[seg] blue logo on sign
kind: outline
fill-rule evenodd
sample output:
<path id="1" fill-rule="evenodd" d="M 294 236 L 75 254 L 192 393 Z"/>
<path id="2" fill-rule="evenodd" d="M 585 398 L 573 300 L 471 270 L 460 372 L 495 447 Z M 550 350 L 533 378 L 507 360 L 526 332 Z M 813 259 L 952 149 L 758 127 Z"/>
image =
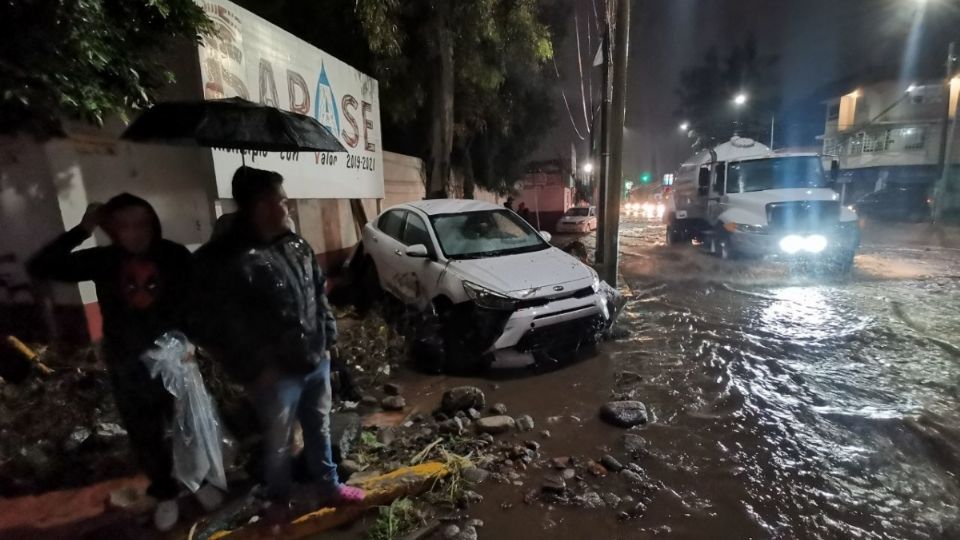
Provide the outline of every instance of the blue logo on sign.
<path id="1" fill-rule="evenodd" d="M 340 131 L 338 107 L 334 93 L 325 70 L 325 66 L 322 62 L 321 69 L 316 86 L 314 110 L 316 120 L 323 125 L 329 128 L 334 134 L 339 135 Z"/>

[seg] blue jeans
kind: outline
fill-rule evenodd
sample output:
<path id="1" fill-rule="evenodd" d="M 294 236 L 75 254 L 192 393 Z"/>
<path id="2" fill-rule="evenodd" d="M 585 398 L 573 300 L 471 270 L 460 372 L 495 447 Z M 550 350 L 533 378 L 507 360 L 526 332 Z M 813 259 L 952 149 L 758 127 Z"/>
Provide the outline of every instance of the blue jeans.
<path id="1" fill-rule="evenodd" d="M 276 500 L 285 500 L 289 498 L 292 486 L 290 443 L 295 419 L 300 422 L 303 432 L 305 458 L 313 478 L 318 482 L 322 495 L 331 493 L 340 484 L 332 454 L 329 416 L 332 404 L 329 356 L 324 355 L 316 370 L 304 376 L 294 377 L 282 377 L 273 385 L 255 390 L 252 397 L 263 427 L 264 441 L 264 475 L 267 497 Z"/>

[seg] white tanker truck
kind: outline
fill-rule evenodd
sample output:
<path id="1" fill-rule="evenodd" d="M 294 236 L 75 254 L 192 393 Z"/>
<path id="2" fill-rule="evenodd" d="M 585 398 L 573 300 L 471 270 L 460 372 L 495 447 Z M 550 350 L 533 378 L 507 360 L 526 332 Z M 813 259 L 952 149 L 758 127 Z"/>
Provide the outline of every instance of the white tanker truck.
<path id="1" fill-rule="evenodd" d="M 858 218 L 852 210 L 841 206 L 838 194 L 831 188 L 837 169 L 835 161 L 831 164 L 829 176 L 824 173 L 823 156 L 811 153 L 777 153 L 764 145 L 747 138 L 733 137 L 730 141 L 696 154 L 680 167 L 667 201 L 664 217 L 668 245 L 700 240 L 712 253 L 724 258 L 773 256 L 780 258 L 825 261 L 842 271 L 850 270 L 860 239 Z"/>

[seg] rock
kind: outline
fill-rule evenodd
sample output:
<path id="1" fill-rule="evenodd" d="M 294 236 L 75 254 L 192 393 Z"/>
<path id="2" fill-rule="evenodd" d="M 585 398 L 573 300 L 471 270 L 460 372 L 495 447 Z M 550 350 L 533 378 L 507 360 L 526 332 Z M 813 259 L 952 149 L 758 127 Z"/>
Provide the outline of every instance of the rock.
<path id="1" fill-rule="evenodd" d="M 601 418 L 613 425 L 620 427 L 627 428 L 647 423 L 648 419 L 647 411 L 645 406 L 642 402 L 636 401 L 615 401 L 605 404 L 601 409 Z"/>
<path id="2" fill-rule="evenodd" d="M 566 484 L 564 478 L 557 474 L 549 474 L 544 477 L 541 487 L 542 491 L 550 493 L 563 494 L 566 490 Z"/>
<path id="3" fill-rule="evenodd" d="M 608 506 L 612 508 L 616 508 L 621 502 L 621 498 L 613 492 L 607 492 L 603 496 L 604 503 Z"/>
<path id="4" fill-rule="evenodd" d="M 623 443 L 626 451 L 631 455 L 636 455 L 640 453 L 645 452 L 647 443 L 645 439 L 640 435 L 629 433 L 625 433 L 623 436 Z"/>
<path id="5" fill-rule="evenodd" d="M 556 424 L 560 423 L 563 419 L 563 417 L 561 416 L 551 416 L 547 418 L 547 423 L 550 424 Z"/>
<path id="6" fill-rule="evenodd" d="M 571 457 L 553 457 L 550 461 L 552 467 L 556 469 L 565 469 L 570 467 L 572 463 Z"/>
<path id="7" fill-rule="evenodd" d="M 444 539 L 449 540 L 454 540 L 461 531 L 459 527 L 455 524 L 450 524 L 442 529 L 441 534 Z"/>
<path id="8" fill-rule="evenodd" d="M 108 423 L 104 422 L 97 425 L 95 434 L 98 438 L 108 440 L 113 438 L 126 436 L 127 434 L 126 430 L 116 423 Z"/>
<path id="9" fill-rule="evenodd" d="M 461 472 L 462 478 L 469 483 L 474 485 L 483 483 L 488 478 L 490 474 L 488 471 L 478 467 L 468 467 Z"/>
<path id="10" fill-rule="evenodd" d="M 644 470 L 643 469 L 639 464 L 631 462 L 625 467 L 639 474 L 644 474 Z"/>
<path id="11" fill-rule="evenodd" d="M 400 385 L 393 383 L 386 383 L 383 387 L 384 393 L 389 396 L 400 396 L 402 389 Z"/>
<path id="12" fill-rule="evenodd" d="M 341 476 L 348 477 L 362 470 L 362 466 L 354 460 L 349 459 L 345 459 L 339 462 L 339 469 Z"/>
<path id="13" fill-rule="evenodd" d="M 454 417 L 441 423 L 439 427 L 440 432 L 458 435 L 462 434 L 466 428 L 466 424 L 464 420 L 458 417 Z"/>
<path id="14" fill-rule="evenodd" d="M 469 418 L 465 411 L 460 410 L 462 411 L 457 411 L 454 416 L 454 417 L 459 418 L 463 420 L 469 420 Z"/>
<path id="15" fill-rule="evenodd" d="M 526 440 L 528 441 L 524 441 L 524 445 L 529 449 L 534 452 L 539 452 L 540 448 L 540 444 L 538 442 L 530 440 Z"/>
<path id="16" fill-rule="evenodd" d="M 108 501 L 108 505 L 113 508 L 132 511 L 133 512 L 140 512 L 148 510 L 155 502 L 142 491 L 132 486 L 126 486 L 110 492 Z"/>
<path id="17" fill-rule="evenodd" d="M 471 407 L 471 408 L 467 409 L 466 414 L 468 418 L 475 421 L 475 420 L 479 420 L 482 416 L 482 415 L 477 409 Z"/>
<path id="18" fill-rule="evenodd" d="M 574 469 L 570 468 L 571 469 L 566 469 L 562 470 L 560 474 L 563 479 L 567 481 L 572 480 L 576 477 L 576 472 Z"/>
<path id="19" fill-rule="evenodd" d="M 644 377 L 639 373 L 631 371 L 625 370 L 618 373 L 616 377 L 618 382 L 637 382 L 642 381 Z"/>
<path id="20" fill-rule="evenodd" d="M 490 411 L 496 415 L 503 415 L 507 413 L 507 408 L 505 404 L 501 403 L 496 403 L 491 406 Z"/>
<path id="21" fill-rule="evenodd" d="M 613 472 L 617 472 L 621 471 L 625 467 L 613 457 L 609 455 L 604 455 L 602 458 L 600 463 L 608 470 Z"/>
<path id="22" fill-rule="evenodd" d="M 381 405 L 384 410 L 391 411 L 398 411 L 403 410 L 406 406 L 405 399 L 401 396 L 388 396 L 381 400 Z"/>
<path id="23" fill-rule="evenodd" d="M 540 434 L 543 438 L 548 439 L 552 437 L 552 435 L 550 431 L 548 430 L 542 430 Z"/>
<path id="24" fill-rule="evenodd" d="M 468 490 L 464 490 L 461 495 L 462 500 L 468 503 L 479 503 L 483 501 L 483 496 L 478 493 L 474 491 Z"/>
<path id="25" fill-rule="evenodd" d="M 520 459 L 529 455 L 530 450 L 523 446 L 515 446 L 510 449 L 508 456 L 512 459 Z"/>
<path id="26" fill-rule="evenodd" d="M 363 395 L 360 401 L 362 405 L 370 406 L 374 406 L 378 405 L 379 401 L 375 396 L 369 395 Z"/>
<path id="27" fill-rule="evenodd" d="M 89 429 L 82 427 L 78 427 L 72 432 L 64 443 L 64 449 L 70 452 L 74 451 L 82 445 L 91 435 L 91 433 Z"/>
<path id="28" fill-rule="evenodd" d="M 451 413 L 472 408 L 482 410 L 485 406 L 485 396 L 482 390 L 474 386 L 461 386 L 448 390 L 442 395 L 441 408 L 444 412 Z"/>
<path id="29" fill-rule="evenodd" d="M 525 504 L 530 505 L 537 501 L 539 494 L 539 490 L 533 489 L 528 491 L 524 494 L 523 501 Z"/>
<path id="30" fill-rule="evenodd" d="M 494 439 L 492 435 L 488 433 L 483 433 L 479 436 L 479 440 L 486 442 L 488 444 L 493 444 L 495 440 Z"/>
<path id="31" fill-rule="evenodd" d="M 644 479 L 641 475 L 634 471 L 629 469 L 623 469 L 620 474 L 628 480 L 633 483 L 638 483 L 636 484 L 644 483 Z"/>
<path id="32" fill-rule="evenodd" d="M 625 495 L 621 500 L 623 504 L 627 504 L 628 505 L 634 503 L 635 501 L 634 497 L 630 495 Z"/>
<path id="33" fill-rule="evenodd" d="M 483 528 L 484 527 L 484 523 L 482 520 L 474 518 L 467 521 L 466 524 L 467 527 L 479 528 Z"/>
<path id="34" fill-rule="evenodd" d="M 586 508 L 591 509 L 603 508 L 605 504 L 601 496 L 597 493 L 592 491 L 584 494 L 579 498 L 579 502 Z"/>
<path id="35" fill-rule="evenodd" d="M 507 432 L 515 427 L 515 420 L 509 416 L 501 415 L 482 418 L 476 422 L 478 430 L 484 433 L 497 434 Z"/>
<path id="36" fill-rule="evenodd" d="M 387 427 L 380 430 L 377 434 L 377 441 L 381 444 L 386 447 L 390 446 L 396 439 L 396 430 L 391 427 Z"/>
<path id="37" fill-rule="evenodd" d="M 605 477 L 608 473 L 607 469 L 600 464 L 590 460 L 587 464 L 587 469 L 593 476 L 600 477 Z"/>
<path id="38" fill-rule="evenodd" d="M 478 536 L 476 529 L 474 527 L 467 525 L 461 530 L 459 534 L 455 536 L 455 540 L 477 540 Z"/>
<path id="39" fill-rule="evenodd" d="M 532 431 L 534 429 L 535 425 L 534 421 L 530 415 L 523 415 L 515 419 L 517 428 L 522 432 Z"/>

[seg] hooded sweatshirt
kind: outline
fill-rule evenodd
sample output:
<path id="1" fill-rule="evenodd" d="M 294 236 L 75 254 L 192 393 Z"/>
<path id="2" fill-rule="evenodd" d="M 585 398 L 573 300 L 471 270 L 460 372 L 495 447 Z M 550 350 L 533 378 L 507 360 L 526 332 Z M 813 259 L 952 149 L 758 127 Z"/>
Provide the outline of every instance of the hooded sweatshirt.
<path id="1" fill-rule="evenodd" d="M 150 347 L 155 339 L 168 330 L 184 329 L 184 312 L 192 262 L 190 252 L 182 245 L 163 239 L 159 220 L 153 208 L 147 201 L 129 194 L 121 194 L 111 199 L 103 208 L 106 221 L 116 211 L 136 206 L 147 209 L 152 216 L 153 228 L 153 240 L 144 254 L 131 254 L 116 244 L 75 251 L 91 235 L 80 225 L 61 235 L 35 255 L 28 264 L 28 271 L 33 278 L 70 282 L 94 281 L 103 320 L 104 347 L 109 356 L 136 355 Z"/>

